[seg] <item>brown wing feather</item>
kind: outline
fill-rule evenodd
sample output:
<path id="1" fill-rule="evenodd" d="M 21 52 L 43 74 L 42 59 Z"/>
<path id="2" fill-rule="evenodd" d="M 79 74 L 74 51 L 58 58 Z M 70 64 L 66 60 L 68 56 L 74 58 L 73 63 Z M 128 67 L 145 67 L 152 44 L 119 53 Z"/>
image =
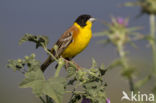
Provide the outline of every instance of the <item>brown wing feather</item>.
<path id="1" fill-rule="evenodd" d="M 72 26 L 65 32 L 64 33 L 55 44 L 56 45 L 58 46 L 58 49 L 56 54 L 55 51 L 52 47 L 51 51 L 53 55 L 57 58 L 60 56 L 61 56 L 61 55 L 63 52 L 70 44 L 73 40 L 74 38 L 73 37 L 77 36 L 77 35 L 79 31 L 77 27 L 73 25 L 74 26 Z M 46 60 L 41 66 L 41 70 L 44 72 L 46 69 L 54 60 L 49 56 Z"/>
<path id="2" fill-rule="evenodd" d="M 73 32 L 69 31 L 71 32 L 66 32 L 63 36 L 65 37 L 60 38 L 56 43 L 57 47 L 58 46 L 57 54 L 59 57 L 62 53 L 68 46 L 72 41 L 73 39 L 72 34 L 73 36 Z"/>
<path id="3" fill-rule="evenodd" d="M 77 27 L 73 25 L 74 26 L 71 26 L 66 32 L 65 31 L 63 35 L 62 33 L 62 35 L 59 39 L 59 40 L 54 44 L 58 46 L 57 55 L 57 56 L 61 56 L 61 55 L 63 52 L 70 44 L 73 40 L 75 38 L 72 38 L 78 34 L 78 32 L 79 32 Z"/>

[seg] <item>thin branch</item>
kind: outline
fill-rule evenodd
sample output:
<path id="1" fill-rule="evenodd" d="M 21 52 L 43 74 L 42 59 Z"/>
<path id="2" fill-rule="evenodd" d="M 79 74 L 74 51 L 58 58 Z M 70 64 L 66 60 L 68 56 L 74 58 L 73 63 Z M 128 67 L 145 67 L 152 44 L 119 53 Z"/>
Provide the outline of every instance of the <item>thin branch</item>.
<path id="1" fill-rule="evenodd" d="M 155 24 L 156 20 L 155 22 L 155 18 L 154 14 L 150 14 L 150 29 L 151 35 L 150 33 L 151 36 L 154 40 L 150 40 L 151 46 L 152 46 L 153 58 L 154 72 L 156 75 L 156 47 L 155 38 L 156 38 L 155 35 L 155 31 L 156 33 L 155 28 L 156 28 Z"/>

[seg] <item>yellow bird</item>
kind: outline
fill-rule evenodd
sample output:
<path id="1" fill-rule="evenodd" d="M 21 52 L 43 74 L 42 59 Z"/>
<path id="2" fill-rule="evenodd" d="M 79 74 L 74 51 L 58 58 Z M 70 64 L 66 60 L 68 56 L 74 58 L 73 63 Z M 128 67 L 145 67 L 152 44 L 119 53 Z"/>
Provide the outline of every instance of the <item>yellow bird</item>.
<path id="1" fill-rule="evenodd" d="M 55 44 L 56 45 L 58 46 L 58 49 L 56 54 L 55 51 L 52 47 L 51 51 L 53 55 L 57 58 L 61 56 L 62 57 L 67 60 L 71 60 L 73 58 L 78 54 L 84 50 L 86 48 L 90 41 L 92 36 L 92 32 L 91 27 L 92 29 L 92 24 L 96 19 L 90 16 L 91 15 L 83 14 L 85 15 L 80 15 L 75 21 L 71 27 L 65 31 Z M 41 70 L 44 72 L 49 65 L 54 61 L 51 57 L 50 55 L 46 60 L 41 66 Z"/>

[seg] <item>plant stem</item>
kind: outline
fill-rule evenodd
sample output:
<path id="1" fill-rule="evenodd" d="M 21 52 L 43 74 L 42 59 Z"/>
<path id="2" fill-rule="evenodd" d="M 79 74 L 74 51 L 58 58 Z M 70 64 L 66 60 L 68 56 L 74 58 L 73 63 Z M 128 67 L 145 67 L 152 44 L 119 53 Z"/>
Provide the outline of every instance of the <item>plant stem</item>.
<path id="1" fill-rule="evenodd" d="M 58 77 L 62 68 L 64 64 L 64 59 L 62 58 L 61 57 L 58 61 L 58 66 L 55 73 L 54 77 Z"/>
<path id="2" fill-rule="evenodd" d="M 156 26 L 155 21 L 156 23 L 154 14 L 150 14 L 150 33 L 152 34 L 150 34 L 152 38 L 152 40 L 150 40 L 151 46 L 152 46 L 153 60 L 153 72 L 155 79 L 156 77 L 156 40 L 155 42 L 156 38 L 155 35 L 156 31 L 155 30 Z M 153 103 L 154 103 L 154 102 L 153 101 Z"/>
<path id="3" fill-rule="evenodd" d="M 125 56 L 124 46 L 121 44 L 120 45 L 119 43 L 118 48 L 119 55 L 123 64 L 124 69 L 128 69 L 128 65 L 127 60 Z"/>
<path id="4" fill-rule="evenodd" d="M 125 70 L 127 70 L 129 67 L 127 61 L 126 55 L 124 50 L 124 46 L 121 42 L 121 44 L 118 44 L 118 52 L 122 62 L 122 64 Z M 129 86 L 131 87 L 129 87 L 131 91 L 134 91 L 134 85 L 132 75 L 129 75 L 128 78 Z"/>
<path id="5" fill-rule="evenodd" d="M 46 48 L 48 47 L 46 47 L 43 45 L 42 45 L 44 49 L 54 60 L 58 62 L 57 58 Z"/>
<path id="6" fill-rule="evenodd" d="M 131 76 L 129 77 L 128 78 L 129 82 L 130 90 L 135 92 L 133 80 L 132 76 Z"/>
<path id="7" fill-rule="evenodd" d="M 155 75 L 156 73 L 156 48 L 155 35 L 155 27 L 156 29 L 155 23 L 155 21 L 156 23 L 154 14 L 150 14 L 150 30 L 151 34 L 150 34 L 152 38 L 152 40 L 150 41 L 152 48 L 153 56 L 153 60 L 154 70 L 153 68 Z"/>

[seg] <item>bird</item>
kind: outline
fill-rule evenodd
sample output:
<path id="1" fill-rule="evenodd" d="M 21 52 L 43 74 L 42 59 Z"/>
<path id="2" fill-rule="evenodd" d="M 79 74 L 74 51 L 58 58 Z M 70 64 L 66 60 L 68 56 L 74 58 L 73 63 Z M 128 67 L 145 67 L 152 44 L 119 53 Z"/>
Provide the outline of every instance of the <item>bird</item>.
<path id="1" fill-rule="evenodd" d="M 49 51 L 57 58 L 61 57 L 65 59 L 66 60 L 71 60 L 77 55 L 85 49 L 88 45 L 92 37 L 92 25 L 95 20 L 96 22 L 96 19 L 90 15 L 88 14 L 83 14 L 79 16 L 78 16 L 71 27 L 68 28 L 60 37 L 54 45 L 58 46 L 57 47 L 57 54 L 54 48 L 53 48 Z M 41 66 L 41 70 L 44 72 L 49 65 L 55 61 L 50 55 Z"/>

